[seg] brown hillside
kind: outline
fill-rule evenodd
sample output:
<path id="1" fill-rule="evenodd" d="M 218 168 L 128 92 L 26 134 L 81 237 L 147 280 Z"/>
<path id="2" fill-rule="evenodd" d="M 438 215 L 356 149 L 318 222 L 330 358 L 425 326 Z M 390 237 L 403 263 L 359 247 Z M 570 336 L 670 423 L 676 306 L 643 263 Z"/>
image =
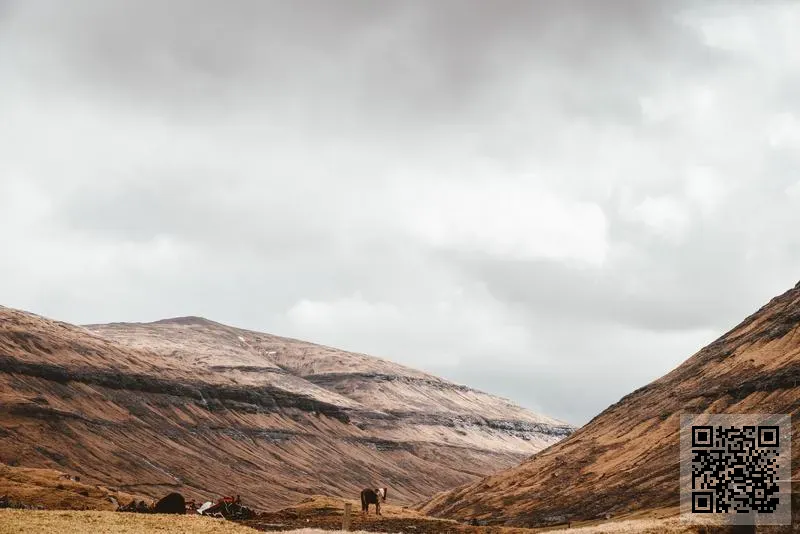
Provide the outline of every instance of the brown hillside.
<path id="1" fill-rule="evenodd" d="M 257 534 L 258 531 L 230 521 L 224 521 L 198 515 L 138 514 L 103 511 L 37 511 L 0 509 L 0 534 L 159 534 L 170 533 L 193 534 Z"/>
<path id="2" fill-rule="evenodd" d="M 364 487 L 381 484 L 389 485 L 391 502 L 412 502 L 511 465 L 566 436 L 572 427 L 526 410 L 505 400 L 380 359 L 230 327 L 194 317 L 143 324 L 120 324 L 79 327 L 0 306 L 0 462 L 13 465 L 52 468 L 80 475 L 82 482 L 158 497 L 176 489 L 197 500 L 239 494 L 249 506 L 273 510 L 312 494 L 355 496 Z"/>
<path id="3" fill-rule="evenodd" d="M 143 496 L 126 493 L 100 485 L 91 485 L 75 479 L 75 475 L 50 469 L 24 468 L 0 464 L 0 496 L 9 499 L 12 503 L 31 504 L 47 509 L 98 510 L 115 510 L 120 502 L 126 504 L 134 500 L 142 500 Z"/>
<path id="4" fill-rule="evenodd" d="M 422 510 L 433 515 L 458 519 L 477 518 L 508 525 L 544 525 L 565 518 L 584 519 L 639 510 L 679 506 L 679 422 L 681 413 L 792 413 L 795 436 L 800 426 L 800 283 L 795 288 L 774 299 L 731 331 L 697 353 L 669 374 L 621 399 L 567 439 L 539 453 L 519 466 L 439 495 L 422 506 Z M 793 448 L 793 481 L 800 475 L 800 446 Z"/>

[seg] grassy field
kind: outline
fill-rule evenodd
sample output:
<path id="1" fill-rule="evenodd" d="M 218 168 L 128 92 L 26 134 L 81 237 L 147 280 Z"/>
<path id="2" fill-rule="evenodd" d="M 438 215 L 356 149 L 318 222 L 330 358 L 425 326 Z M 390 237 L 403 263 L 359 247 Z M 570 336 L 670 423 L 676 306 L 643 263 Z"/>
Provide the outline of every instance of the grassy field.
<path id="1" fill-rule="evenodd" d="M 547 528 L 532 529 L 509 527 L 476 527 L 457 522 L 429 517 L 415 510 L 386 503 L 382 507 L 383 515 L 378 518 L 372 513 L 365 517 L 361 516 L 359 503 L 350 500 L 353 512 L 351 524 L 354 530 L 361 531 L 390 533 L 411 532 L 418 534 L 529 534 L 545 532 L 566 532 L 582 534 L 693 534 L 699 531 L 698 527 L 680 522 L 675 509 L 659 509 L 610 521 L 592 521 L 574 525 L 568 530 L 565 525 Z M 292 507 L 276 512 L 267 513 L 257 519 L 244 522 L 249 526 L 261 530 L 314 534 L 336 532 L 342 522 L 342 514 L 345 500 L 323 496 L 312 496 Z"/>
<path id="2" fill-rule="evenodd" d="M 640 520 L 621 521 L 609 522 L 604 524 L 579 528 L 574 528 L 564 531 L 569 533 L 584 534 L 693 534 L 698 532 L 697 528 L 690 525 L 681 523 L 678 519 L 642 519 Z"/>
<path id="3" fill-rule="evenodd" d="M 102 511 L 39 511 L 0 509 L 0 534 L 168 534 L 255 534 L 259 531 L 229 521 L 189 515 L 180 516 L 121 513 Z M 296 534 L 331 534 L 331 531 L 312 529 L 293 530 Z M 358 532 L 351 532 L 348 534 L 361 534 Z"/>
<path id="4" fill-rule="evenodd" d="M 79 534 L 156 534 L 175 533 L 198 534 L 256 534 L 256 530 L 228 521 L 191 515 L 181 516 L 119 513 L 104 511 L 54 511 L 0 510 L 0 534 L 60 534 L 64 533 Z M 683 534 L 696 533 L 697 529 L 681 523 L 677 518 L 658 520 L 648 519 L 613 522 L 587 527 L 564 530 L 575 534 Z M 472 527 L 462 530 L 466 532 L 493 534 L 535 533 L 544 531 L 493 527 L 479 528 Z M 284 531 L 296 534 L 330 534 L 337 531 L 309 528 Z M 354 531 L 349 534 L 368 533 L 364 531 Z M 446 528 L 441 532 L 451 531 Z"/>
<path id="5" fill-rule="evenodd" d="M 677 519 L 638 519 L 631 521 L 617 521 L 589 527 L 565 529 L 560 529 L 571 534 L 694 534 L 698 532 L 697 528 L 682 523 Z M 518 529 L 490 527 L 481 530 L 487 534 L 531 534 L 541 532 L 559 532 L 559 530 Z M 287 531 L 288 534 L 334 534 L 334 531 L 309 528 Z M 343 531 L 335 531 L 339 534 L 348 534 Z M 357 534 L 351 532 L 349 534 Z"/>
<path id="6" fill-rule="evenodd" d="M 0 534 L 60 534 L 64 533 L 77 534 L 154 534 L 176 533 L 207 534 L 256 534 L 255 530 L 228 521 L 190 515 L 180 516 L 120 513 L 104 511 L 41 511 L 19 510 L 0 510 Z"/>
<path id="7" fill-rule="evenodd" d="M 562 531 L 574 534 L 695 534 L 697 529 L 680 523 L 676 518 L 668 520 L 639 520 L 615 522 L 604 525 L 580 528 L 564 529 Z M 491 527 L 486 527 L 475 531 L 481 531 L 487 534 L 532 534 L 540 532 L 559 532 L 559 530 L 534 530 Z M 349 532 L 314 529 L 298 529 L 289 531 L 283 531 L 287 534 L 375 534 L 364 531 Z"/>

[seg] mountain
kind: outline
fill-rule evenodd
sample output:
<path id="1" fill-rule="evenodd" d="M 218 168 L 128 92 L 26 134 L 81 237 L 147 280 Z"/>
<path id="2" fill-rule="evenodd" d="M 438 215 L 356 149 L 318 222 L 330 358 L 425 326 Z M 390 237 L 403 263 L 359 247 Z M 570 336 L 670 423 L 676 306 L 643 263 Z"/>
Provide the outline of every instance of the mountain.
<path id="1" fill-rule="evenodd" d="M 506 400 L 378 358 L 228 326 L 197 317 L 169 319 L 146 324 L 120 323 L 80 327 L 0 306 L 0 463 L 54 469 L 80 475 L 83 482 L 156 497 L 177 489 L 191 498 L 206 499 L 225 494 L 240 494 L 249 505 L 273 510 L 313 494 L 353 497 L 364 487 L 386 484 L 392 503 L 409 503 L 510 466 L 570 434 L 574 428 L 562 422 L 526 410 Z"/>
<path id="2" fill-rule="evenodd" d="M 422 506 L 422 510 L 432 515 L 459 519 L 478 518 L 490 523 L 518 526 L 536 526 L 561 521 L 566 517 L 577 520 L 666 508 L 675 513 L 679 505 L 679 427 L 681 413 L 788 413 L 792 415 L 792 431 L 796 436 L 800 427 L 800 289 L 799 285 L 775 298 L 732 330 L 698 352 L 670 373 L 622 398 L 568 438 L 542 451 L 518 466 L 439 495 Z M 793 481 L 800 475 L 800 446 L 793 448 Z"/>

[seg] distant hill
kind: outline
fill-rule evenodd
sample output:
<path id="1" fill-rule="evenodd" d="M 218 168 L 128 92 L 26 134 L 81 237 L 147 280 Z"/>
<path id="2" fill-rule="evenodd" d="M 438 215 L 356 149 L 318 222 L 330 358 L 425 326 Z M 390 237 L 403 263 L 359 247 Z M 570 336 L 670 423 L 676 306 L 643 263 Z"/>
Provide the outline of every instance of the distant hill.
<path id="1" fill-rule="evenodd" d="M 700 351 L 670 373 L 624 397 L 566 439 L 536 455 L 519 466 L 439 495 L 420 508 L 427 513 L 448 518 L 477 518 L 493 523 L 521 526 L 532 526 L 561 521 L 564 516 L 576 520 L 623 514 L 628 512 L 669 508 L 676 512 L 679 504 L 679 426 L 681 413 L 791 413 L 794 436 L 800 431 L 800 289 L 799 285 L 775 298 L 732 330 Z M 793 446 L 793 481 L 800 477 L 800 447 Z M 647 357 L 646 347 L 642 347 L 642 358 Z M 609 373 L 625 371 L 609 369 Z"/>
<path id="2" fill-rule="evenodd" d="M 81 475 L 82 481 L 155 497 L 177 489 L 191 498 L 205 499 L 225 494 L 240 494 L 248 504 L 264 509 L 279 508 L 313 493 L 354 497 L 363 487 L 388 485 L 392 503 L 410 503 L 514 464 L 567 436 L 575 429 L 563 422 L 530 412 L 503 399 L 378 358 L 228 326 L 197 317 L 174 318 L 145 324 L 134 323 L 76 326 L 0 306 L 0 461 L 15 466 L 52 468 Z"/>

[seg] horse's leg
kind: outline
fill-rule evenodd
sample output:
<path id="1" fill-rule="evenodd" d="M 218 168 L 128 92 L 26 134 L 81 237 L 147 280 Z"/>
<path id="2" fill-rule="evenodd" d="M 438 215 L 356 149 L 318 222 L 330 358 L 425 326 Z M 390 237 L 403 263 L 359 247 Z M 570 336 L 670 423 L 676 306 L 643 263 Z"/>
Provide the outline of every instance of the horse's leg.
<path id="1" fill-rule="evenodd" d="M 380 496 L 378 499 L 378 502 L 376 502 L 376 515 L 381 515 L 380 508 Z"/>

